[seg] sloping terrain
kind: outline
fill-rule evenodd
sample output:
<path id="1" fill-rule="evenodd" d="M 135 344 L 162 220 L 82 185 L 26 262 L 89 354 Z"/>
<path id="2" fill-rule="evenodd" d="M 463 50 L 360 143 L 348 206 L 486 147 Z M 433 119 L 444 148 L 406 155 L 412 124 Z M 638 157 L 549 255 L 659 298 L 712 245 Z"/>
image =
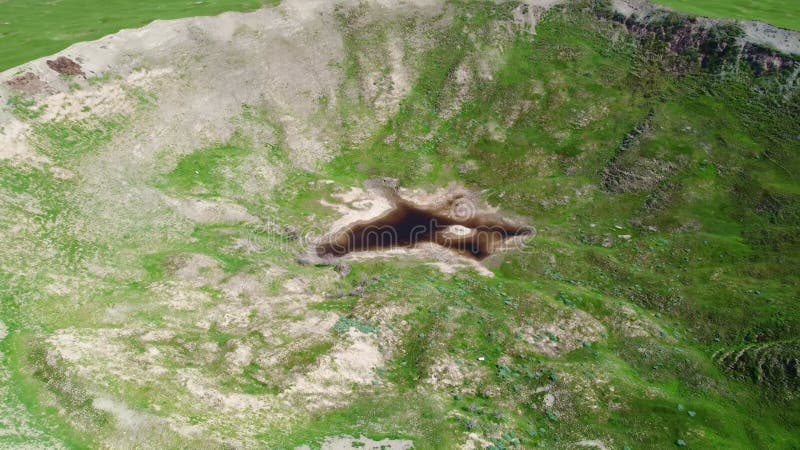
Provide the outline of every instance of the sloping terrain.
<path id="1" fill-rule="evenodd" d="M 769 27 L 691 18 L 636 2 L 490 2 L 417 0 L 372 2 L 287 0 L 269 9 L 155 23 L 82 44 L 0 74 L 0 442 L 0 448 L 340 448 L 374 446 L 429 448 L 793 448 L 800 438 L 799 390 L 800 156 L 799 35 Z M 488 216 L 536 230 L 478 260 L 436 245 L 309 257 L 327 236 L 385 214 L 394 195 L 413 205 L 435 205 L 457 225 Z"/>
<path id="2" fill-rule="evenodd" d="M 133 3 L 125 0 L 108 0 L 88 3 L 84 0 L 4 0 L 0 5 L 0 39 L 4 43 L 0 48 L 0 72 L 43 56 L 59 51 L 76 42 L 93 40 L 123 29 L 141 27 L 156 19 L 163 20 L 205 15 L 213 15 L 228 11 L 251 11 L 264 6 L 279 4 L 279 0 L 198 0 L 194 1 L 174 0 L 146 1 Z"/>

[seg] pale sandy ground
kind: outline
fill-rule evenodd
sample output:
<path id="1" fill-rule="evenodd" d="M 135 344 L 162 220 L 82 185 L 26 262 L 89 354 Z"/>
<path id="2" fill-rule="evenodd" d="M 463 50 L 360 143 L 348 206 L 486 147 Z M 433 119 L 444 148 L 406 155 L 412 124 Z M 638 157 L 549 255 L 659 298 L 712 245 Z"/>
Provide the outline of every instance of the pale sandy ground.
<path id="1" fill-rule="evenodd" d="M 386 439 L 378 441 L 369 439 L 363 436 L 356 438 L 346 436 L 328 437 L 321 445 L 321 450 L 348 450 L 352 449 L 375 450 L 407 450 L 413 448 L 413 444 L 411 441 Z M 309 446 L 297 447 L 296 450 L 310 450 Z"/>

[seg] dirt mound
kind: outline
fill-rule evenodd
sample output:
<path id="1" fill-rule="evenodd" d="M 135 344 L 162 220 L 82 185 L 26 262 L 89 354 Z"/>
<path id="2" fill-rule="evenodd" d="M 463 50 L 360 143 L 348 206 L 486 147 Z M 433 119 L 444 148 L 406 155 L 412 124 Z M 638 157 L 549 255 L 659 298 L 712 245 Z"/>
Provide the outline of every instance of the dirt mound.
<path id="1" fill-rule="evenodd" d="M 27 94 L 32 95 L 43 92 L 47 89 L 48 85 L 35 74 L 31 72 L 26 72 L 26 73 L 6 81 L 6 85 L 13 90 Z"/>
<path id="2" fill-rule="evenodd" d="M 46 62 L 48 66 L 53 70 L 61 74 L 66 75 L 76 76 L 78 75 L 83 76 L 85 75 L 80 65 L 76 62 L 69 58 L 61 56 L 54 60 L 47 60 Z"/>

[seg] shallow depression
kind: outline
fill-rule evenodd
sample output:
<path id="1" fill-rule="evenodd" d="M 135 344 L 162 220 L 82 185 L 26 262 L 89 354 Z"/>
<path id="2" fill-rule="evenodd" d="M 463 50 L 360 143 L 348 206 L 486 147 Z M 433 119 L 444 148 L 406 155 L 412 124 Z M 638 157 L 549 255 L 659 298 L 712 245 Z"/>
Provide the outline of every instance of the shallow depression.
<path id="1" fill-rule="evenodd" d="M 323 258 L 340 257 L 352 252 L 392 250 L 396 248 L 413 247 L 422 243 L 433 243 L 449 249 L 461 255 L 480 260 L 489 256 L 509 239 L 514 237 L 532 235 L 533 228 L 515 224 L 496 215 L 488 214 L 450 214 L 450 208 L 426 208 L 398 198 L 392 210 L 372 220 L 360 221 L 347 227 L 316 247 L 317 256 Z"/>

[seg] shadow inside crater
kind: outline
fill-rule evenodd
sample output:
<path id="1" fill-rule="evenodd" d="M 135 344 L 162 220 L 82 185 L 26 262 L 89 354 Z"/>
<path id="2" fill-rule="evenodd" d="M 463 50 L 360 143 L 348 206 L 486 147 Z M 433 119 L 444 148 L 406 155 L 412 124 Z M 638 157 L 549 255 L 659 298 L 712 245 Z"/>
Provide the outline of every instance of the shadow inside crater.
<path id="1" fill-rule="evenodd" d="M 371 220 L 356 222 L 315 247 L 317 256 L 323 258 L 331 258 L 340 257 L 352 252 L 392 250 L 396 248 L 413 247 L 421 243 L 434 243 L 451 250 L 461 255 L 480 260 L 486 258 L 502 245 L 507 239 L 519 236 L 527 236 L 533 234 L 533 228 L 514 224 L 496 215 L 466 213 L 460 218 L 448 213 L 450 208 L 436 210 L 417 206 L 406 200 L 396 198 L 394 208 L 381 216 Z"/>

